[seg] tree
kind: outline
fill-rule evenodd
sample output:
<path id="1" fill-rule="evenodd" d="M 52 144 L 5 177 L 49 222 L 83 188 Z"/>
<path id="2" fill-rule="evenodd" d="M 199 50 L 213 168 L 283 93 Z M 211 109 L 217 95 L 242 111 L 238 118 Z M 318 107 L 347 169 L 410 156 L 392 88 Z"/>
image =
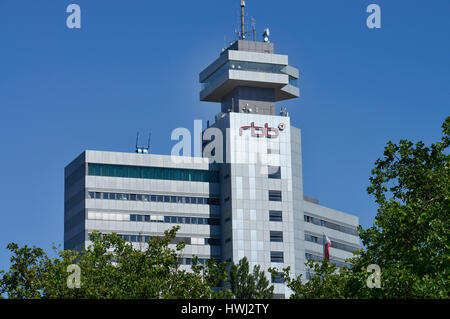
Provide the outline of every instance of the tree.
<path id="1" fill-rule="evenodd" d="M 269 299 L 273 297 L 274 286 L 270 284 L 263 271 L 262 272 L 259 265 L 254 266 L 253 273 L 250 273 L 248 259 L 245 257 L 240 260 L 238 264 L 233 264 L 230 268 L 230 288 L 235 299 Z"/>
<path id="2" fill-rule="evenodd" d="M 450 256 L 449 252 L 450 244 L 450 156 L 448 150 L 450 142 L 450 117 L 447 117 L 443 125 L 443 138 L 427 148 L 422 141 L 415 144 L 406 140 L 401 140 L 398 146 L 390 141 L 385 148 L 383 157 L 376 161 L 367 191 L 375 197 L 378 208 L 373 227 L 366 229 L 359 227 L 360 237 L 365 248 L 357 252 L 355 257 L 347 261 L 353 266 L 337 270 L 331 263 L 314 264 L 311 260 L 307 264 L 316 276 L 306 282 L 302 282 L 301 277 L 290 278 L 289 269 L 283 269 L 283 275 L 289 288 L 293 290 L 292 298 L 449 298 Z M 377 264 L 381 269 L 381 288 L 369 288 L 366 283 L 369 275 L 366 268 L 371 264 Z"/>
<path id="3" fill-rule="evenodd" d="M 13 254 L 9 271 L 5 273 L 0 280 L 0 295 L 5 295 L 10 298 L 226 298 L 232 295 L 227 289 L 216 289 L 222 281 L 227 281 L 227 263 L 220 263 L 212 259 L 204 265 L 197 264 L 197 258 L 193 259 L 194 264 L 191 271 L 179 269 L 179 253 L 184 247 L 184 243 L 178 243 L 175 250 L 169 247 L 170 242 L 175 238 L 178 227 L 165 232 L 164 238 L 152 238 L 148 243 L 148 247 L 142 250 L 136 249 L 115 234 L 105 234 L 95 233 L 91 234 L 92 246 L 79 252 L 75 251 L 59 251 L 57 258 L 49 258 L 42 249 L 25 247 L 19 248 L 17 244 L 9 244 L 8 248 Z M 67 271 L 68 265 L 77 264 L 81 270 L 81 288 L 69 288 L 67 284 L 68 275 Z"/>

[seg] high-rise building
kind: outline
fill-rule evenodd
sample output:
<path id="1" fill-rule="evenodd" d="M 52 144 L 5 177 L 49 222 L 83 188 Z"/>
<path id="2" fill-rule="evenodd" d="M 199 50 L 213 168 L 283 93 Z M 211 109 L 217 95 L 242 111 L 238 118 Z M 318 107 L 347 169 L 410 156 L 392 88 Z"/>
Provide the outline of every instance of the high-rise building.
<path id="1" fill-rule="evenodd" d="M 303 195 L 302 172 L 301 131 L 292 125 L 286 108 L 277 114 L 276 102 L 299 97 L 297 82 L 299 71 L 288 64 L 288 55 L 274 54 L 274 44 L 268 41 L 269 31 L 265 30 L 263 42 L 246 40 L 243 26 L 238 39 L 222 52 L 219 57 L 202 71 L 199 78 L 202 85 L 200 100 L 221 103 L 221 111 L 215 118 L 215 122 L 202 132 L 203 158 L 95 151 L 85 151 L 65 168 L 65 214 L 64 237 L 65 249 L 78 249 L 89 244 L 89 233 L 95 230 L 105 233 L 117 233 L 137 247 L 144 247 L 151 236 L 162 236 L 164 231 L 176 225 L 181 227 L 174 242 L 183 241 L 187 243 L 180 260 L 182 267 L 189 267 L 194 254 L 203 263 L 206 259 L 213 258 L 225 261 L 236 262 L 246 256 L 251 266 L 259 265 L 266 270 L 270 267 L 283 268 L 289 266 L 296 275 L 302 274 L 305 279 L 309 277 L 305 265 L 307 259 L 322 260 L 325 234 L 331 241 L 330 261 L 342 266 L 347 258 L 352 257 L 352 251 L 359 249 L 358 217 L 319 205 L 318 201 Z M 290 291 L 275 278 L 275 297 L 287 297 Z"/>

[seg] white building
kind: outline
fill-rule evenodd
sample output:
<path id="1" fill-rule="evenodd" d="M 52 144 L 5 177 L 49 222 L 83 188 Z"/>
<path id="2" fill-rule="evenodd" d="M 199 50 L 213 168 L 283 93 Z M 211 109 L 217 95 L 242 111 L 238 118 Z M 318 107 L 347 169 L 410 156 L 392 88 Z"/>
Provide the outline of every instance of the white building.
<path id="1" fill-rule="evenodd" d="M 221 102 L 221 110 L 211 127 L 223 134 L 223 155 L 218 148 L 200 160 L 159 155 L 94 151 L 85 151 L 65 168 L 65 249 L 76 249 L 89 244 L 89 233 L 95 230 L 105 233 L 116 232 L 138 247 L 142 245 L 152 236 L 162 236 L 164 231 L 176 225 L 180 226 L 176 241 L 184 241 L 186 245 L 181 263 L 188 267 L 194 254 L 203 262 L 209 258 L 235 262 L 246 256 L 252 266 L 258 264 L 266 270 L 270 267 L 282 268 L 290 266 L 292 270 L 306 278 L 305 263 L 307 259 L 321 260 L 323 256 L 322 238 L 325 233 L 331 240 L 330 260 L 342 267 L 346 258 L 352 257 L 352 251 L 359 249 L 358 217 L 319 205 L 317 200 L 303 196 L 302 171 L 301 130 L 291 125 L 287 112 L 276 116 L 276 102 L 298 97 L 300 93 L 295 80 L 299 78 L 299 71 L 288 64 L 288 55 L 274 54 L 274 43 L 243 40 L 242 37 L 220 54 L 219 58 L 200 73 L 200 82 L 204 84 L 200 96 L 201 101 Z M 283 284 L 275 281 L 275 297 L 284 297 L 290 294 Z M 210 158 L 217 158 L 218 153 L 223 160 L 211 163 Z"/>

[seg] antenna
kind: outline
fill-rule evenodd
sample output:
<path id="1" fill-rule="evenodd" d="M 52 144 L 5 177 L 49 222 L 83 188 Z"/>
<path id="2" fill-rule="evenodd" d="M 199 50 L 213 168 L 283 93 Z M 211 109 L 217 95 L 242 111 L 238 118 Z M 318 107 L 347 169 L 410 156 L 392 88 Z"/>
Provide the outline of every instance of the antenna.
<path id="1" fill-rule="evenodd" d="M 139 134 L 139 132 L 137 132 L 136 143 L 136 153 L 143 154 L 147 154 L 149 153 L 150 145 L 151 136 L 151 132 L 149 133 L 148 144 L 147 142 L 147 147 L 142 146 L 138 146 Z"/>
<path id="2" fill-rule="evenodd" d="M 244 24 L 245 26 L 244 17 L 244 13 L 245 1 L 243 0 L 241 0 L 240 4 L 241 10 L 241 30 L 240 39 L 243 40 L 245 39 L 245 29 Z"/>

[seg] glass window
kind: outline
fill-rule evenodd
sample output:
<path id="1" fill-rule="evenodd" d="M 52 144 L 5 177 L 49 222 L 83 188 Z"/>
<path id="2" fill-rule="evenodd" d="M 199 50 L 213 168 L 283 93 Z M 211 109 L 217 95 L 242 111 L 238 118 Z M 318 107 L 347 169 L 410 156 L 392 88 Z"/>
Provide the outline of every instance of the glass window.
<path id="1" fill-rule="evenodd" d="M 150 222 L 150 215 L 145 215 L 145 222 Z"/>
<path id="2" fill-rule="evenodd" d="M 150 240 L 150 236 L 145 236 L 144 238 L 145 242 L 149 242 Z"/>
<path id="3" fill-rule="evenodd" d="M 88 192 L 88 198 L 94 199 L 93 198 L 95 197 L 95 193 L 93 192 Z"/>
<path id="4" fill-rule="evenodd" d="M 183 203 L 183 197 L 181 196 L 177 196 L 177 202 L 179 203 Z"/>
<path id="5" fill-rule="evenodd" d="M 202 218 L 198 218 L 198 224 L 204 224 L 204 219 Z"/>
<path id="6" fill-rule="evenodd" d="M 191 265 L 191 258 L 186 258 L 186 259 L 185 262 L 186 260 L 186 265 Z"/>
<path id="7" fill-rule="evenodd" d="M 196 204 L 197 202 L 197 198 L 195 197 L 191 197 L 191 204 Z"/>
<path id="8" fill-rule="evenodd" d="M 137 236 L 135 235 L 130 235 L 130 241 L 132 242 L 136 242 L 137 240 Z"/>
<path id="9" fill-rule="evenodd" d="M 185 203 L 190 203 L 190 197 L 185 197 Z"/>
<path id="10" fill-rule="evenodd" d="M 185 217 L 185 222 L 186 224 L 190 224 L 191 222 L 191 218 L 189 217 Z"/>
<path id="11" fill-rule="evenodd" d="M 137 194 L 136 199 L 138 201 L 142 201 L 143 199 L 143 195 L 141 194 Z"/>
<path id="12" fill-rule="evenodd" d="M 171 201 L 172 203 L 176 203 L 177 201 L 177 197 L 175 196 L 171 196 Z"/>
<path id="13" fill-rule="evenodd" d="M 158 195 L 157 198 L 158 203 L 159 202 L 163 202 L 164 200 L 164 196 L 162 195 Z"/>
<path id="14" fill-rule="evenodd" d="M 283 263 L 284 261 L 284 256 L 283 252 L 275 251 L 271 251 L 271 262 L 278 263 Z"/>
<path id="15" fill-rule="evenodd" d="M 140 222 L 142 221 L 142 215 L 137 215 L 137 221 Z"/>
<path id="16" fill-rule="evenodd" d="M 177 223 L 177 218 L 173 216 L 171 217 L 170 218 L 170 222 L 173 223 Z"/>
<path id="17" fill-rule="evenodd" d="M 283 232 L 279 231 L 270 231 L 270 241 L 273 242 L 283 242 Z"/>
<path id="18" fill-rule="evenodd" d="M 128 235 L 123 235 L 123 239 L 127 240 L 125 241 L 130 241 L 130 236 Z"/>
<path id="19" fill-rule="evenodd" d="M 150 200 L 149 195 L 143 195 L 143 201 L 149 201 Z"/>
<path id="20" fill-rule="evenodd" d="M 199 197 L 201 198 L 197 198 L 197 204 L 203 204 L 203 198 Z"/>
<path id="21" fill-rule="evenodd" d="M 129 200 L 129 194 L 122 194 L 122 199 L 125 200 Z"/>
<path id="22" fill-rule="evenodd" d="M 110 193 L 110 197 L 108 197 L 112 200 L 115 200 L 116 198 L 116 193 Z"/>
<path id="23" fill-rule="evenodd" d="M 130 217 L 130 221 L 137 221 L 137 215 L 133 214 L 131 214 Z"/>
<path id="24" fill-rule="evenodd" d="M 196 217 L 192 217 L 191 219 L 191 223 L 193 224 L 197 224 L 197 218 Z"/>
<path id="25" fill-rule="evenodd" d="M 136 201 L 137 195 L 135 194 L 130 194 L 130 200 Z"/>
<path id="26" fill-rule="evenodd" d="M 164 202 L 167 202 L 165 203 L 170 202 L 170 196 L 164 196 Z"/>
<path id="27" fill-rule="evenodd" d="M 95 199 L 101 199 L 101 193 L 99 192 L 95 192 Z"/>
<path id="28" fill-rule="evenodd" d="M 170 223 L 170 217 L 168 216 L 164 216 L 164 222 L 166 223 Z"/>
<path id="29" fill-rule="evenodd" d="M 183 223 L 183 217 L 177 217 L 177 223 Z"/>
<path id="30" fill-rule="evenodd" d="M 272 166 L 268 166 L 268 178 L 273 179 L 281 179 L 281 168 L 279 165 L 278 167 Z"/>
<path id="31" fill-rule="evenodd" d="M 155 195 L 151 195 L 151 200 L 152 202 L 156 202 L 157 200 L 157 196 Z"/>

